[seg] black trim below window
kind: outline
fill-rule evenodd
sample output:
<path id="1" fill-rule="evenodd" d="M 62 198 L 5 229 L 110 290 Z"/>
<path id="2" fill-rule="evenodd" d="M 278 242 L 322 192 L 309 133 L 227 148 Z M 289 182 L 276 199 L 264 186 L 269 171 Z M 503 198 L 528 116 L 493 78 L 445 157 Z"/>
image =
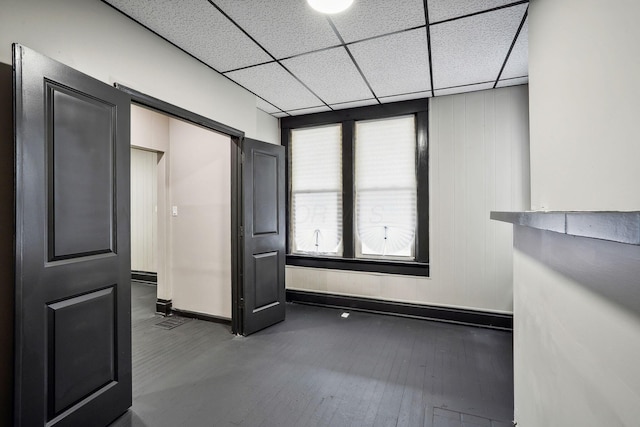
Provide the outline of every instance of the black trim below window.
<path id="1" fill-rule="evenodd" d="M 342 159 L 343 167 L 342 174 L 343 180 L 342 199 L 343 257 L 327 257 L 297 254 L 291 254 L 290 239 L 287 239 L 287 265 L 320 268 L 419 276 L 429 277 L 429 230 L 428 131 L 428 99 L 414 100 L 290 117 L 281 119 L 281 144 L 286 147 L 287 215 L 287 229 L 291 230 L 290 218 L 291 200 L 290 150 L 291 130 L 333 124 L 342 124 Z M 355 128 L 356 121 L 393 118 L 407 115 L 415 115 L 416 137 L 417 206 L 416 242 L 415 247 L 415 261 L 373 260 L 355 257 L 354 226 L 354 162 Z"/>
<path id="2" fill-rule="evenodd" d="M 318 257 L 294 254 L 288 254 L 286 258 L 286 264 L 293 266 L 308 267 L 330 269 L 368 272 L 372 272 L 429 277 L 429 264 L 425 263 L 381 260 L 371 260 L 358 258 Z"/>

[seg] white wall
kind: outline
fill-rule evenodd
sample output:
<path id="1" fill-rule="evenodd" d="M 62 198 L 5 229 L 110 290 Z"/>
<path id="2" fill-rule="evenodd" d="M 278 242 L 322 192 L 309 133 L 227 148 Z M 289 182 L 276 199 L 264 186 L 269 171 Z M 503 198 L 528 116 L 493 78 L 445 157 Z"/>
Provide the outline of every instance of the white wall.
<path id="1" fill-rule="evenodd" d="M 637 426 L 640 419 L 640 315 L 640 247 L 577 237 L 568 237 L 555 233 L 520 227 L 516 232 L 517 249 L 514 256 L 516 279 L 514 302 L 514 374 L 515 419 L 520 427 L 560 427 L 569 426 L 592 427 L 614 427 Z"/>
<path id="2" fill-rule="evenodd" d="M 640 14 L 640 2 L 633 0 L 535 0 L 530 3 L 529 16 L 529 76 L 530 92 L 532 208 L 551 210 L 634 210 L 640 208 L 640 194 L 636 185 L 640 180 L 638 130 L 640 87 L 637 80 L 640 73 L 640 28 L 636 19 Z"/>
<path id="3" fill-rule="evenodd" d="M 640 87 L 636 82 L 640 71 L 640 28 L 637 24 L 640 3 L 634 0 L 534 0 L 529 5 L 529 67 L 531 142 L 532 208 L 556 210 L 640 210 L 640 194 L 636 185 L 640 180 L 638 130 Z M 515 420 L 523 427 L 579 425 L 584 426 L 636 426 L 640 417 L 640 381 L 638 363 L 640 358 L 639 281 L 637 248 L 626 247 L 625 252 L 636 250 L 636 261 L 624 264 L 621 256 L 611 256 L 608 246 L 593 247 L 584 257 L 588 266 L 597 265 L 591 279 L 595 284 L 573 278 L 560 268 L 551 269 L 547 264 L 520 251 L 516 252 L 514 268 L 514 336 Z M 575 247 L 548 246 L 558 238 L 552 232 L 533 247 L 545 244 L 550 256 L 561 258 L 575 251 Z M 636 275 L 620 298 L 611 296 L 612 289 L 621 292 L 617 274 L 630 272 Z M 577 244 L 581 238 L 565 238 Z M 628 302 L 636 303 L 630 312 Z"/>
<path id="4" fill-rule="evenodd" d="M 157 272 L 157 257 L 156 253 L 157 245 L 157 164 L 158 155 L 156 152 L 132 148 L 131 155 L 131 271 Z"/>
<path id="5" fill-rule="evenodd" d="M 278 120 L 257 110 L 255 96 L 218 74 L 107 5 L 97 0 L 58 0 L 46 2 L 39 0 L 2 0 L 0 18 L 0 62 L 11 64 L 11 42 L 20 43 L 109 84 L 118 82 L 137 90 L 243 131 L 250 137 L 275 142 L 272 135 L 277 134 Z"/>
<path id="6" fill-rule="evenodd" d="M 177 207 L 179 215 L 171 218 L 170 261 L 170 279 L 173 291 L 172 299 L 174 308 L 231 319 L 231 138 L 175 119 L 170 119 L 171 164 L 170 173 L 171 205 Z"/>
<path id="7" fill-rule="evenodd" d="M 528 94 L 526 85 L 479 92 L 435 98 L 430 101 L 429 173 L 430 177 L 430 234 L 431 278 L 315 269 L 289 266 L 286 270 L 287 288 L 437 305 L 461 307 L 499 312 L 512 312 L 512 233 L 510 225 L 490 221 L 489 214 L 492 210 L 524 210 L 529 208 Z"/>
<path id="8" fill-rule="evenodd" d="M 256 121 L 256 133 L 259 137 L 260 140 L 269 143 L 279 145 L 281 144 L 281 137 L 280 132 L 279 121 L 276 122 L 274 127 L 274 117 L 260 110 L 257 110 Z M 246 135 L 250 137 L 250 135 Z"/>

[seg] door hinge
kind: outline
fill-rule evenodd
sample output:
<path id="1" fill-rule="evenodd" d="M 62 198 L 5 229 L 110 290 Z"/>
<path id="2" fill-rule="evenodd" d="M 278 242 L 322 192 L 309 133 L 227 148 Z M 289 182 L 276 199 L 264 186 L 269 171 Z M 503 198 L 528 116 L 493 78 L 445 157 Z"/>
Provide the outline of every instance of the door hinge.
<path id="1" fill-rule="evenodd" d="M 245 154 L 243 151 L 241 154 L 241 163 L 244 164 L 245 162 Z"/>
<path id="2" fill-rule="evenodd" d="M 242 226 L 240 226 L 240 237 L 244 237 L 244 227 Z"/>

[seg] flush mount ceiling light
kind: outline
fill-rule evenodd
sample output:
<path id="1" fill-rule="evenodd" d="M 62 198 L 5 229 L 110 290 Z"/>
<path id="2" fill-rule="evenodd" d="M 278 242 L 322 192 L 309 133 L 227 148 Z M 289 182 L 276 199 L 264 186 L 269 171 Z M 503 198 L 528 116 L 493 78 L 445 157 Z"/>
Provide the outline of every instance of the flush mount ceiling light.
<path id="1" fill-rule="evenodd" d="M 333 14 L 341 12 L 345 10 L 350 7 L 354 0 L 307 0 L 308 4 L 314 9 L 322 13 L 329 14 Z"/>

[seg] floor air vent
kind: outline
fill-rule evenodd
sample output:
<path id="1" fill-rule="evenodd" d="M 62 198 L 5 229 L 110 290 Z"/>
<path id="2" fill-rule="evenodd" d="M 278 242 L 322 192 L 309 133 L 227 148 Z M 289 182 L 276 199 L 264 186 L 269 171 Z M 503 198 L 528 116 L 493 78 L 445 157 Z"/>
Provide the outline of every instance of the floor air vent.
<path id="1" fill-rule="evenodd" d="M 513 427 L 513 421 L 508 421 L 491 419 L 471 414 L 451 410 L 443 408 L 435 407 L 434 410 L 433 423 L 433 427 Z"/>
<path id="2" fill-rule="evenodd" d="M 164 320 L 154 325 L 154 326 L 169 330 L 177 327 L 191 320 L 191 319 L 183 317 L 169 317 Z"/>

